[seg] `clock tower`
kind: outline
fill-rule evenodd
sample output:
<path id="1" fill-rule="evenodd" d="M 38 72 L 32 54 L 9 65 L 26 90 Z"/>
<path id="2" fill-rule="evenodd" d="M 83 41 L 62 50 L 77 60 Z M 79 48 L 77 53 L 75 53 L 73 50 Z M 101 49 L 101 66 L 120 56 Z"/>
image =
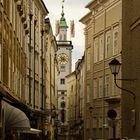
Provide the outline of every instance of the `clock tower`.
<path id="1" fill-rule="evenodd" d="M 70 74 L 71 73 L 72 65 L 72 51 L 73 47 L 72 42 L 67 40 L 67 30 L 68 28 L 65 17 L 64 16 L 64 7 L 62 4 L 62 10 L 61 17 L 59 21 L 59 34 L 57 42 L 58 47 L 57 56 L 58 63 L 60 72 L 57 79 L 57 86 L 58 104 L 58 119 L 60 123 L 59 122 L 60 127 L 59 128 L 61 129 L 58 129 L 58 133 L 65 135 L 66 130 L 67 126 L 66 128 L 67 120 L 67 113 L 66 115 L 67 109 L 67 91 L 66 76 Z"/>

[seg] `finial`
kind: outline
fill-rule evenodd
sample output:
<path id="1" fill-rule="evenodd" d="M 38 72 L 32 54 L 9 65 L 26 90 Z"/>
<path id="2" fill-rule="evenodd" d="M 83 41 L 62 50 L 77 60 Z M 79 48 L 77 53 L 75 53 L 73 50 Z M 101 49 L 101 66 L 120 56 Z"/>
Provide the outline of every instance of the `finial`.
<path id="1" fill-rule="evenodd" d="M 64 4 L 65 0 L 62 0 L 62 13 L 61 14 L 63 18 L 64 16 Z"/>

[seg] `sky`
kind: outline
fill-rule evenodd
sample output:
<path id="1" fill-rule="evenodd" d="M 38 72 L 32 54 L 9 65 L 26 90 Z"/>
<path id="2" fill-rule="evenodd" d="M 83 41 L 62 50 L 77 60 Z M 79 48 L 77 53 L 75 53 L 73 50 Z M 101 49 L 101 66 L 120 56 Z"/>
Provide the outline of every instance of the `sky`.
<path id="1" fill-rule="evenodd" d="M 78 21 L 83 17 L 83 16 L 87 14 L 89 10 L 84 7 L 92 0 L 65 0 L 64 3 L 64 9 L 65 17 L 68 27 L 69 25 L 68 32 L 67 36 L 68 34 L 67 40 L 70 40 L 70 36 L 69 38 L 70 32 L 70 21 L 73 20 L 74 20 L 75 24 L 75 37 L 71 39 L 74 48 L 72 54 L 72 70 L 74 70 L 75 66 L 75 62 L 79 59 L 81 59 L 84 53 L 84 47 L 85 45 L 84 40 L 85 42 L 84 35 L 84 25 Z M 43 0 L 49 12 L 48 18 L 49 16 L 51 23 L 54 35 L 55 35 L 55 24 L 56 20 L 60 20 L 61 16 L 62 8 L 62 0 Z"/>

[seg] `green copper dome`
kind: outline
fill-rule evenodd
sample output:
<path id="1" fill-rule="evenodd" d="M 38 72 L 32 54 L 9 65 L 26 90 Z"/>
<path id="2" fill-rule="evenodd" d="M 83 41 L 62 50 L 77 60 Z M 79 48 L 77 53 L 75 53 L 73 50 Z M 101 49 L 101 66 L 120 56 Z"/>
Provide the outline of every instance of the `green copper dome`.
<path id="1" fill-rule="evenodd" d="M 68 28 L 64 15 L 63 9 L 63 5 L 62 8 L 62 10 L 60 22 L 59 26 L 64 28 Z"/>

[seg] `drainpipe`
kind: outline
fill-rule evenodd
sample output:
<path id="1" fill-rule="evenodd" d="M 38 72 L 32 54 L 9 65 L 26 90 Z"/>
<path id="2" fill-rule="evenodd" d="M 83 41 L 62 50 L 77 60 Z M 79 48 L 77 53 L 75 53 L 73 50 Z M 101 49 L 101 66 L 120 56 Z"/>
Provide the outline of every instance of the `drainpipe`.
<path id="1" fill-rule="evenodd" d="M 34 103 L 33 102 L 34 105 L 34 109 L 35 107 L 35 54 L 36 40 L 36 26 L 37 20 L 34 20 L 34 101 L 33 99 Z"/>
<path id="2" fill-rule="evenodd" d="M 29 24 L 30 28 L 29 26 L 30 30 L 29 43 L 29 103 L 31 106 L 31 39 L 32 33 L 31 35 L 32 31 L 31 33 L 32 29 L 31 30 L 32 26 L 31 27 L 32 22 L 31 24 L 33 15 L 31 14 L 29 15 L 30 21 L 30 26 Z"/>
<path id="3" fill-rule="evenodd" d="M 51 67 L 51 60 L 53 59 L 51 58 L 51 51 L 50 51 L 50 109 L 52 114 L 52 89 L 51 89 L 51 81 L 52 81 L 52 76 L 51 75 L 52 74 L 52 71 L 51 71 L 52 70 L 52 67 Z M 50 49 L 51 50 L 51 49 Z"/>
<path id="4" fill-rule="evenodd" d="M 42 29 L 41 34 L 41 58 L 42 72 L 42 95 L 41 102 L 42 100 L 41 104 L 42 102 L 41 107 L 42 111 L 43 109 L 44 101 L 43 96 L 44 98 L 43 88 L 44 90 L 43 80 L 43 76 L 44 78 L 43 73 L 44 75 L 43 70 L 44 67 L 43 62 L 43 41 L 44 31 Z"/>

